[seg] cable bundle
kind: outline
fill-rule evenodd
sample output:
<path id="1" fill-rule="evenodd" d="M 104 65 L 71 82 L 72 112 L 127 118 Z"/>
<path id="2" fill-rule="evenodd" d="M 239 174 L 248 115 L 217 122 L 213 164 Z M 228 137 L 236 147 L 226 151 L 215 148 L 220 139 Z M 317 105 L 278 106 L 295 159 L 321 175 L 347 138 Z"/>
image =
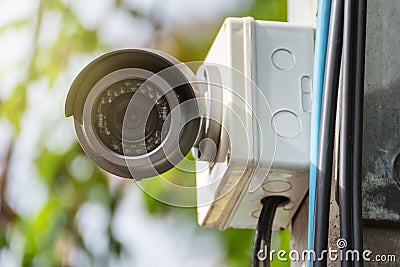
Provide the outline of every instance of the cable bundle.
<path id="1" fill-rule="evenodd" d="M 328 249 L 328 238 L 331 186 L 334 151 L 335 126 L 338 101 L 339 81 L 342 76 L 342 88 L 339 157 L 338 171 L 340 220 L 341 238 L 346 240 L 347 245 L 343 250 L 344 256 L 348 249 L 357 250 L 362 255 L 363 244 L 362 233 L 361 188 L 363 112 L 366 24 L 366 0 L 320 0 L 314 65 L 313 101 L 310 169 L 309 248 L 314 250 L 318 260 Z M 253 267 L 259 267 L 259 253 L 265 247 L 270 248 L 272 226 L 274 215 L 278 206 L 284 202 L 284 197 L 274 196 L 262 199 L 263 206 L 255 234 L 253 257 Z M 345 267 L 349 266 L 360 267 L 364 265 L 361 259 L 353 261 L 342 261 L 341 265 Z M 322 260 L 309 262 L 309 266 L 322 267 L 327 266 L 326 252 Z M 262 261 L 263 266 L 270 266 L 267 250 L 266 259 Z"/>
<path id="2" fill-rule="evenodd" d="M 337 108 L 338 87 L 341 71 L 342 77 L 342 88 L 339 157 L 339 169 L 338 178 L 339 186 L 340 236 L 347 241 L 347 246 L 343 250 L 343 256 L 348 249 L 357 250 L 362 254 L 361 182 L 363 113 L 365 49 L 366 14 L 366 0 L 333 0 L 332 4 L 326 60 L 320 128 L 320 140 L 318 154 L 318 164 L 315 209 L 314 228 L 314 249 L 317 255 L 321 255 L 322 251 L 327 250 L 328 244 L 329 215 L 332 169 L 334 146 L 335 124 Z M 351 262 L 345 259 L 341 262 L 342 266 L 363 266 L 362 259 Z M 321 261 L 314 262 L 314 266 L 327 266 L 327 261 L 326 257 Z"/>

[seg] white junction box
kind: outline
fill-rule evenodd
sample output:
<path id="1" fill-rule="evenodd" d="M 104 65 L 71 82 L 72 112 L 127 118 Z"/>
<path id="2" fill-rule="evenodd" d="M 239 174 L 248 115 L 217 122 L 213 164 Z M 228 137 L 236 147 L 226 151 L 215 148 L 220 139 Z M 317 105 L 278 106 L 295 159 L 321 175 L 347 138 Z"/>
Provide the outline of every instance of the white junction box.
<path id="1" fill-rule="evenodd" d="M 198 74 L 199 78 L 205 79 L 209 84 L 206 95 L 223 104 L 219 110 L 212 100 L 208 102 L 208 115 L 219 122 L 220 128 L 215 132 L 216 124 L 209 124 L 211 139 L 216 140 L 216 152 L 213 157 L 202 151 L 206 156 L 197 161 L 197 185 L 198 221 L 200 225 L 222 229 L 231 228 L 255 228 L 261 208 L 261 198 L 272 195 L 281 195 L 290 198 L 285 205 L 278 208 L 275 218 L 273 228 L 278 229 L 287 227 L 308 190 L 309 154 L 311 111 L 311 83 L 314 49 L 314 29 L 310 26 L 303 26 L 282 22 L 257 21 L 251 18 L 227 18 L 213 44 L 203 65 Z"/>

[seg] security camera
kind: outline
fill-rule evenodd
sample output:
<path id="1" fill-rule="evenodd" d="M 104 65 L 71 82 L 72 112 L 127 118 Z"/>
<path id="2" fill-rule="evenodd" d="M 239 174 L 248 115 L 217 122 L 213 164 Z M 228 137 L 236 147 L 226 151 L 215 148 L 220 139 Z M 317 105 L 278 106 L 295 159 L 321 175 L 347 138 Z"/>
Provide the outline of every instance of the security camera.
<path id="1" fill-rule="evenodd" d="M 201 116 L 203 105 L 200 101 L 202 93 L 198 85 L 191 82 L 197 79 L 190 69 L 173 57 L 159 51 L 146 49 L 132 49 L 111 52 L 96 59 L 88 65 L 81 71 L 72 84 L 67 97 L 65 109 L 66 116 L 73 116 L 75 127 L 79 142 L 86 153 L 98 166 L 110 173 L 121 177 L 132 178 L 139 180 L 157 175 L 165 172 L 172 168 L 187 155 L 197 141 L 201 127 Z M 190 101 L 190 105 L 182 105 L 185 101 Z"/>
<path id="2" fill-rule="evenodd" d="M 160 51 L 144 49 L 121 50 L 109 53 L 96 59 L 81 71 L 71 86 L 66 103 L 66 116 L 73 116 L 77 135 L 82 148 L 95 163 L 109 173 L 138 180 L 159 175 L 179 164 L 191 150 L 196 159 L 196 186 L 189 194 L 197 194 L 198 220 L 200 225 L 219 228 L 255 228 L 261 207 L 260 200 L 266 196 L 277 195 L 286 197 L 289 201 L 277 210 L 274 229 L 287 227 L 308 190 L 311 97 L 314 33 L 313 28 L 280 22 L 257 21 L 251 18 L 227 18 L 218 34 L 204 62 L 200 64 L 184 63 Z M 189 188 L 176 185 L 180 192 Z M 165 185 L 172 189 L 172 182 L 166 181 Z"/>

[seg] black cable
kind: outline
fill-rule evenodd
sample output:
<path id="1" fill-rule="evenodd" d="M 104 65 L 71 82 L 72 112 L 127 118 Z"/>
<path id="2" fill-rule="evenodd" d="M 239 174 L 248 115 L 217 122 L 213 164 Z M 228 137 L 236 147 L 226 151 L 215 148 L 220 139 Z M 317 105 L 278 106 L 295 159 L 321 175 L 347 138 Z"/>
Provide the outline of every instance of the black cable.
<path id="1" fill-rule="evenodd" d="M 272 230 L 272 226 L 274 214 L 271 214 L 270 208 L 271 209 L 270 201 L 267 200 L 269 199 L 263 199 L 262 202 L 263 206 L 260 215 L 254 237 L 253 252 L 252 266 L 254 267 L 258 267 L 260 259 L 259 259 L 261 248 L 263 251 L 263 257 L 268 257 L 268 251 L 265 251 L 265 248 L 261 246 L 263 245 L 261 240 L 265 239 L 265 234 L 271 232 Z M 269 246 L 268 244 L 268 248 L 269 250 Z M 269 257 L 268 260 L 269 262 Z"/>
<path id="2" fill-rule="evenodd" d="M 356 46 L 355 77 L 354 111 L 354 131 L 353 170 L 353 204 L 352 206 L 353 210 L 352 221 L 353 239 L 352 241 L 354 249 L 362 254 L 363 248 L 362 212 L 362 182 L 362 153 L 363 131 L 363 109 L 364 87 L 365 59 L 366 27 L 366 16 L 367 0 L 357 0 L 357 23 Z M 359 260 L 354 262 L 355 267 L 363 267 L 363 260 L 361 256 Z"/>
<path id="3" fill-rule="evenodd" d="M 342 109 L 340 133 L 339 154 L 339 172 L 338 176 L 339 188 L 340 231 L 340 237 L 347 241 L 347 246 L 342 249 L 343 255 L 347 255 L 347 251 L 353 248 L 352 244 L 353 238 L 352 212 L 353 210 L 353 177 L 354 133 L 354 118 L 355 76 L 356 35 L 357 33 L 357 1 L 353 0 L 345 0 L 344 13 L 343 46 L 343 66 L 342 75 L 343 79 L 342 90 Z M 352 266 L 352 261 L 345 258 L 341 263 L 342 267 Z"/>
<path id="4" fill-rule="evenodd" d="M 322 103 L 319 150 L 315 209 L 314 240 L 314 247 L 317 258 L 321 256 L 323 251 L 327 249 L 328 243 L 328 239 L 330 200 L 332 172 L 332 167 L 334 148 L 335 125 L 337 105 L 337 101 L 341 61 L 343 33 L 343 0 L 333 0 L 331 12 L 330 29 L 328 40 L 327 54 L 325 72 L 324 89 Z M 326 266 L 327 262 L 326 253 L 324 258 L 314 262 L 314 266 Z"/>
<path id="5" fill-rule="evenodd" d="M 271 244 L 271 240 L 273 221 L 275 214 L 276 210 L 278 206 L 286 202 L 289 198 L 281 196 L 270 196 L 262 199 L 261 202 L 263 206 L 260 215 L 255 233 L 254 239 L 253 250 L 252 267 L 258 267 L 260 261 L 259 256 L 260 256 L 259 252 L 263 249 L 265 260 L 262 261 L 264 267 L 269 267 L 270 265 L 269 253 Z"/>

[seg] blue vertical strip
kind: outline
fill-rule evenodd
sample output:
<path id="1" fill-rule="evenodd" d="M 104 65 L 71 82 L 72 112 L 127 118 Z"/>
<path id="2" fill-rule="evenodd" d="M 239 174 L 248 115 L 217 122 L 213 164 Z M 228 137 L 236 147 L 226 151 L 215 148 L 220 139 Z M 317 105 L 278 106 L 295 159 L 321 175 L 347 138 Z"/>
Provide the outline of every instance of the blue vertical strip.
<path id="1" fill-rule="evenodd" d="M 314 213 L 316 189 L 317 164 L 318 162 L 318 152 L 320 132 L 320 122 L 322 101 L 324 77 L 326 59 L 327 43 L 329 31 L 330 14 L 331 6 L 331 0 L 318 0 L 318 6 L 317 23 L 315 43 L 314 65 L 313 74 L 312 99 L 311 129 L 310 152 L 310 170 L 309 193 L 309 207 L 308 230 L 308 249 L 312 251 L 313 247 Z M 308 266 L 312 267 L 312 262 L 308 260 Z"/>

